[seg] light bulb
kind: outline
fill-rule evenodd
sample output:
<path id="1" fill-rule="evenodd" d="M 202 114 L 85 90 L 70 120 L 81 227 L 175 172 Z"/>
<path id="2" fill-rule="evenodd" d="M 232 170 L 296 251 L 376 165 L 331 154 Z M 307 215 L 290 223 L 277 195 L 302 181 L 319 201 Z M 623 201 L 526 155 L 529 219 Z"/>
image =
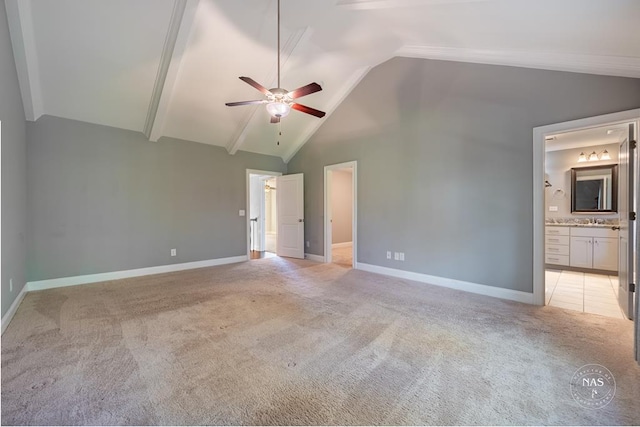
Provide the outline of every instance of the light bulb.
<path id="1" fill-rule="evenodd" d="M 270 115 L 274 117 L 280 118 L 285 117 L 290 113 L 291 108 L 287 103 L 275 101 L 267 104 L 266 108 Z"/>

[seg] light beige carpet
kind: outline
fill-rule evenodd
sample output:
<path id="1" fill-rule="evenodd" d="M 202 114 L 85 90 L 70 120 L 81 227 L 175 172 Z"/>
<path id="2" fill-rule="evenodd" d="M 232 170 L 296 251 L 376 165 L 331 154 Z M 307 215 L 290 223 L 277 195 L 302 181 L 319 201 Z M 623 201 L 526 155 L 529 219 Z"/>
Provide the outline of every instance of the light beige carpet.
<path id="1" fill-rule="evenodd" d="M 348 246 L 346 247 L 342 247 L 332 248 L 332 262 L 341 266 L 351 268 L 352 266 L 352 246 Z"/>
<path id="2" fill-rule="evenodd" d="M 632 359 L 632 322 L 548 307 L 540 308 L 381 276 L 332 265 L 272 258 L 225 266 L 32 293 L 28 294 L 2 339 L 2 424 L 450 424 L 631 424 L 640 422 L 640 369 Z M 606 365 L 618 381 L 615 399 L 603 409 L 583 409 L 570 396 L 570 378 L 578 367 L 590 363 Z"/>

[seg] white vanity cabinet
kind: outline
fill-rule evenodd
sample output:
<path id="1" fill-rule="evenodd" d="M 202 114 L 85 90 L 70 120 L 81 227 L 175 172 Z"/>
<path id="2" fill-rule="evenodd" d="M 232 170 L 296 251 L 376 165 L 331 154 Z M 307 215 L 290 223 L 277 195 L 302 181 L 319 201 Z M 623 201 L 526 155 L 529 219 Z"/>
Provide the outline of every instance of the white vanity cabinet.
<path id="1" fill-rule="evenodd" d="M 570 265 L 570 227 L 554 226 L 545 226 L 545 260 L 546 264 L 565 266 Z"/>
<path id="2" fill-rule="evenodd" d="M 607 228 L 573 227 L 570 230 L 570 249 L 569 266 L 574 267 L 612 271 L 618 271 L 618 232 Z"/>

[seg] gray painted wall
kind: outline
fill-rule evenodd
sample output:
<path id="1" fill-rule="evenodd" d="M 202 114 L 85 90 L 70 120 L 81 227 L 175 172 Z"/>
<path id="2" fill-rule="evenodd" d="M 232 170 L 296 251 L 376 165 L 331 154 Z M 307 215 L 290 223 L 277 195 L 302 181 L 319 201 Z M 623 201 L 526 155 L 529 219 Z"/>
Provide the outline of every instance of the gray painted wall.
<path id="1" fill-rule="evenodd" d="M 378 265 L 532 293 L 532 131 L 533 127 L 640 107 L 640 80 L 532 69 L 404 58 L 395 58 L 373 69 L 288 164 L 289 173 L 305 172 L 305 238 L 310 241 L 309 253 L 323 255 L 323 166 L 358 160 L 358 262 Z M 386 250 L 405 252 L 405 262 L 386 259 Z"/>
<path id="2" fill-rule="evenodd" d="M 331 205 L 332 211 L 332 243 L 352 242 L 352 174 L 350 170 L 344 171 L 341 170 L 331 171 L 331 193 L 332 201 Z"/>
<path id="3" fill-rule="evenodd" d="M 571 178 L 570 169 L 577 167 L 598 166 L 618 163 L 619 149 L 619 144 L 607 144 L 598 146 L 546 152 L 545 171 L 546 178 L 553 186 L 545 188 L 545 216 L 548 218 L 584 218 L 586 214 L 571 214 Z M 578 163 L 577 160 L 582 151 L 588 156 L 593 151 L 599 153 L 606 149 L 609 153 L 612 160 Z M 598 218 L 618 218 L 619 214 L 609 214 L 611 215 L 597 214 Z M 555 206 L 559 209 L 553 212 L 548 210 L 550 206 Z M 588 214 L 587 217 L 593 217 L 593 214 Z"/>
<path id="4" fill-rule="evenodd" d="M 231 157 L 224 148 L 164 137 L 157 143 L 149 141 L 140 133 L 43 115 L 38 121 L 27 125 L 28 153 L 28 202 L 29 222 L 27 280 L 32 281 L 236 256 L 246 254 L 246 218 L 238 215 L 239 209 L 246 209 L 246 168 L 284 172 L 287 168 L 280 158 L 240 152 Z M 177 257 L 170 257 L 170 248 L 177 248 Z"/>
<path id="5" fill-rule="evenodd" d="M 1 144 L 2 218 L 1 301 L 1 313 L 3 317 L 25 284 L 26 234 L 26 153 L 25 118 L 11 43 L 4 1 L 0 5 L 0 120 L 2 128 Z M 10 291 L 9 279 L 13 279 L 13 291 Z"/>

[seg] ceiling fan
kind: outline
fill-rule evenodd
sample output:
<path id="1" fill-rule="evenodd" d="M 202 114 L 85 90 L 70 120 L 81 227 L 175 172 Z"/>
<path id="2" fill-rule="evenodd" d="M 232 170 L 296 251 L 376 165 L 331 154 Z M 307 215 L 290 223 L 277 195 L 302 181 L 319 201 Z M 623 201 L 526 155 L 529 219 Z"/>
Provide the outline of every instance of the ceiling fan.
<path id="1" fill-rule="evenodd" d="M 291 109 L 293 109 L 321 118 L 325 116 L 325 112 L 294 102 L 294 100 L 302 97 L 323 90 L 319 84 L 314 82 L 299 88 L 292 91 L 288 91 L 280 87 L 280 0 L 277 0 L 278 43 L 277 52 L 277 88 L 267 89 L 256 81 L 248 77 L 238 77 L 243 81 L 252 86 L 265 95 L 267 99 L 225 103 L 226 106 L 238 106 L 245 105 L 266 104 L 266 108 L 271 116 L 271 123 L 280 123 L 281 118 L 286 117 L 289 113 Z"/>

